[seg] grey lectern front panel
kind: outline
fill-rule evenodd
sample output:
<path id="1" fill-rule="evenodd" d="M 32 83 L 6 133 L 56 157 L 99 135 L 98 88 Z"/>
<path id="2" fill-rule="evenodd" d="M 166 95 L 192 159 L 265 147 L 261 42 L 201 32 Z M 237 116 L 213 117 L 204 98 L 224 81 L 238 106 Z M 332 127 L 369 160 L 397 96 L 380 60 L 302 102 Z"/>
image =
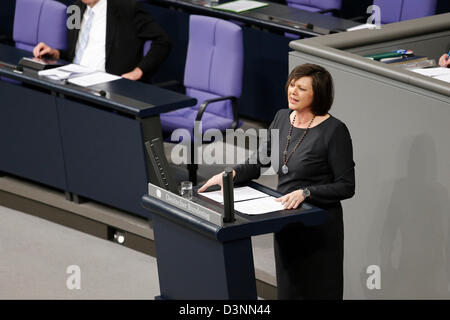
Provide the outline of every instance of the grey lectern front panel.
<path id="1" fill-rule="evenodd" d="M 223 226 L 222 215 L 218 212 L 214 211 L 194 202 L 188 200 L 171 192 L 150 183 L 148 183 L 148 192 L 150 196 L 155 197 L 180 209 L 186 211 L 186 212 L 204 220 L 218 226 Z"/>

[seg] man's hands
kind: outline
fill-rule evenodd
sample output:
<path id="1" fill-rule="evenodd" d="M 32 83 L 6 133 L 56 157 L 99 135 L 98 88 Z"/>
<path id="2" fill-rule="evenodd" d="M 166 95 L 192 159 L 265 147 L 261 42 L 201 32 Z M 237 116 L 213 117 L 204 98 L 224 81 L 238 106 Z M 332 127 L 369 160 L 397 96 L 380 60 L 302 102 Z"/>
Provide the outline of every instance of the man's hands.
<path id="1" fill-rule="evenodd" d="M 59 59 L 60 58 L 60 54 L 59 50 L 51 48 L 43 42 L 40 42 L 39 44 L 34 47 L 33 52 L 34 57 L 39 58 L 43 58 L 44 56 L 48 56 L 55 59 Z"/>
<path id="2" fill-rule="evenodd" d="M 137 67 L 132 71 L 121 75 L 121 77 L 131 80 L 135 81 L 140 79 L 143 75 L 143 71 L 138 67 Z"/>
<path id="3" fill-rule="evenodd" d="M 439 64 L 441 67 L 445 67 L 449 68 L 450 66 L 450 60 L 448 54 L 444 54 L 440 57 L 439 62 Z"/>
<path id="4" fill-rule="evenodd" d="M 304 190 L 300 189 L 278 198 L 274 201 L 281 202 L 283 206 L 284 204 L 285 209 L 297 209 L 297 208 L 305 199 L 303 195 L 303 191 Z"/>
<path id="5" fill-rule="evenodd" d="M 43 42 L 40 42 L 39 44 L 34 47 L 33 52 L 34 57 L 41 58 L 45 56 L 50 57 L 55 59 L 59 59 L 60 57 L 60 51 L 56 49 L 54 49 L 47 45 Z M 121 77 L 131 80 L 135 81 L 140 79 L 143 75 L 143 71 L 138 67 L 135 68 L 135 69 L 130 72 L 121 75 Z"/>
<path id="6" fill-rule="evenodd" d="M 207 189 L 208 188 L 215 185 L 219 185 L 222 191 L 223 187 L 223 182 L 222 178 L 223 172 L 211 177 L 199 190 L 198 188 L 198 193 L 206 191 Z M 235 170 L 233 170 L 233 180 L 236 174 Z"/>

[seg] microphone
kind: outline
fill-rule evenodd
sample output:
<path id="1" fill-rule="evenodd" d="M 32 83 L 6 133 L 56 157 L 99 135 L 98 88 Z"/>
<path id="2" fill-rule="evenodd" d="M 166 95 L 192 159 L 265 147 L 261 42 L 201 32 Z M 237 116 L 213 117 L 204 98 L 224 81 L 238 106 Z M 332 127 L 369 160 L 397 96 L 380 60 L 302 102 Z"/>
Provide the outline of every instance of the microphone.
<path id="1" fill-rule="evenodd" d="M 227 168 L 223 174 L 222 176 L 223 182 L 223 186 L 224 208 L 224 212 L 223 221 L 226 222 L 231 222 L 235 221 L 234 212 L 234 205 L 233 182 L 233 173 L 232 169 L 228 168 Z"/>

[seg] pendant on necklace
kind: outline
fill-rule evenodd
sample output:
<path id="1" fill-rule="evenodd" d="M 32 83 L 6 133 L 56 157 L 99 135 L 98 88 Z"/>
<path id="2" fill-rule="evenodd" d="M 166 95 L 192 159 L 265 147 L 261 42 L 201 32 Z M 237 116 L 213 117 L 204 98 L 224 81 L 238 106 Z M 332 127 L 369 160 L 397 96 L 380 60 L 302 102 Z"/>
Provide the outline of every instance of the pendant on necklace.
<path id="1" fill-rule="evenodd" d="M 282 172 L 283 174 L 287 174 L 288 172 L 288 168 L 286 164 L 285 163 L 282 167 Z"/>

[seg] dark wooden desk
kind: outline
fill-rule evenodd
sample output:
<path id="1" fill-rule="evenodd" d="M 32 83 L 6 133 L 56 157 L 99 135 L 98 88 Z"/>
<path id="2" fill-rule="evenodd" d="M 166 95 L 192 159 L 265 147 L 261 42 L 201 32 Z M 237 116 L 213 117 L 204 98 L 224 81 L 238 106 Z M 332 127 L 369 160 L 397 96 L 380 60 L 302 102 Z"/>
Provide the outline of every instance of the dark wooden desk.
<path id="1" fill-rule="evenodd" d="M 155 175 L 147 164 L 147 157 L 144 146 L 145 141 L 161 136 L 159 113 L 195 105 L 195 99 L 147 84 L 122 79 L 99 85 L 84 88 L 39 77 L 35 71 L 26 70 L 22 73 L 15 72 L 7 65 L 0 63 L 0 77 L 12 79 L 17 81 L 0 81 L 0 171 L 36 181 L 65 191 L 68 199 L 78 199 L 78 195 L 139 215 L 145 215 L 145 210 L 139 205 L 141 196 L 147 189 L 147 183 L 154 181 Z M 30 53 L 8 46 L 0 45 L 0 61 L 15 65 L 24 56 L 30 56 Z M 106 90 L 106 97 L 97 96 L 100 90 Z"/>
<path id="2" fill-rule="evenodd" d="M 340 32 L 360 24 L 356 22 L 318 13 L 310 12 L 290 7 L 286 5 L 268 1 L 263 1 L 269 4 L 268 6 L 240 13 L 228 12 L 214 9 L 207 5 L 207 2 L 203 0 L 151 0 L 151 4 L 167 7 L 171 7 L 183 9 L 189 12 L 218 17 L 223 19 L 239 21 L 252 26 L 256 26 L 268 30 L 278 32 L 287 32 L 296 34 L 302 37 L 310 37 Z M 222 0 L 219 4 L 230 2 L 230 0 Z"/>

